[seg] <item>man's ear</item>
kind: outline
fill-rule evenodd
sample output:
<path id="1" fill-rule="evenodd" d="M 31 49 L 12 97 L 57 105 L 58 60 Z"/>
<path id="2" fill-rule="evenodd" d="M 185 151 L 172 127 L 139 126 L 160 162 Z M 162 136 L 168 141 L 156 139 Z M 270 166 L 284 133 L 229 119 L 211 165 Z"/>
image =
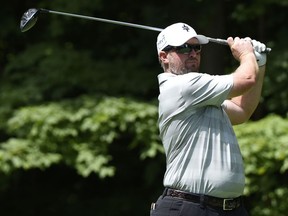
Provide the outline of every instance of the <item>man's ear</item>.
<path id="1" fill-rule="evenodd" d="M 159 56 L 159 60 L 160 58 L 161 62 L 166 63 L 168 63 L 167 53 L 163 51 L 160 51 Z"/>

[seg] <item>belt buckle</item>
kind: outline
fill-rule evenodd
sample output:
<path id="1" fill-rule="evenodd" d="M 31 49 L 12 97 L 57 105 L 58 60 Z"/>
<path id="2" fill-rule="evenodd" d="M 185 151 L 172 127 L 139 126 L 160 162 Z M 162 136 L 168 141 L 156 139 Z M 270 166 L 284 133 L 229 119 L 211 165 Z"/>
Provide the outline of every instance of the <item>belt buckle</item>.
<path id="1" fill-rule="evenodd" d="M 223 204 L 223 210 L 224 210 L 228 211 L 233 210 L 233 205 L 229 204 L 229 201 L 233 201 L 233 199 L 224 199 Z"/>

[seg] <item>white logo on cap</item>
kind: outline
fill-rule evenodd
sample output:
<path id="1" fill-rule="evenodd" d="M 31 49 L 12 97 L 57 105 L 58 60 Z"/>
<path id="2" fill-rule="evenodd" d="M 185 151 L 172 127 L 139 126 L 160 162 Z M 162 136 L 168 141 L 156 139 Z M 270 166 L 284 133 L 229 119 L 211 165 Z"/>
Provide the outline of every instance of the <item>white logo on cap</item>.
<path id="1" fill-rule="evenodd" d="M 165 43 L 165 35 L 162 35 L 162 38 L 158 41 L 158 45 L 163 44 L 161 43 Z"/>
<path id="2" fill-rule="evenodd" d="M 159 49 L 161 49 L 166 45 L 167 41 L 166 40 L 165 35 L 162 35 L 161 39 L 160 37 L 159 39 L 157 45 Z"/>

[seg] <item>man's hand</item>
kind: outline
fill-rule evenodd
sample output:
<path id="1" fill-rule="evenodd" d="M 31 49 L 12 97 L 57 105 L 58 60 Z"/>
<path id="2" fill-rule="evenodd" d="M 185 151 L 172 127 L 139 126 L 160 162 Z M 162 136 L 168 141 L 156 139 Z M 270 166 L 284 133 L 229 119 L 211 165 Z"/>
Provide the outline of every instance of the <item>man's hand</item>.
<path id="1" fill-rule="evenodd" d="M 240 39 L 239 37 L 235 37 L 234 39 L 231 37 L 230 36 L 227 40 L 228 44 L 230 47 L 233 57 L 240 62 L 247 56 L 251 56 L 252 53 L 252 57 L 254 51 L 252 46 L 251 39 L 250 40 L 244 39 Z"/>

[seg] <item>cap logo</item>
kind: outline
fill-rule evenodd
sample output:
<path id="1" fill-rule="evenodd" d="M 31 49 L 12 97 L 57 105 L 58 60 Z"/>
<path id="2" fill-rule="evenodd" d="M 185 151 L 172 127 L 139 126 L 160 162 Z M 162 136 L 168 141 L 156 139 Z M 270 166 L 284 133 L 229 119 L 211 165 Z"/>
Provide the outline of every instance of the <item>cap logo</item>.
<path id="1" fill-rule="evenodd" d="M 182 29 L 187 31 L 188 33 L 189 31 L 190 30 L 188 26 L 184 24 L 182 27 Z"/>
<path id="2" fill-rule="evenodd" d="M 162 44 L 166 44 L 166 40 L 165 35 L 162 35 L 162 37 L 158 39 L 157 46 L 161 47 L 162 46 L 164 45 Z"/>

